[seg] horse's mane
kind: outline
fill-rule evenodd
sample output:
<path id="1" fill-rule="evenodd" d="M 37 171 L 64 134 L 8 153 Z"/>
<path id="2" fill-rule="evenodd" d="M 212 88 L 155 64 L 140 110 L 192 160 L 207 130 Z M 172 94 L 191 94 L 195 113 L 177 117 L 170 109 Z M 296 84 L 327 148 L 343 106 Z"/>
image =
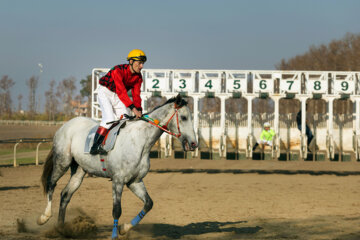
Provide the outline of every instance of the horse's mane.
<path id="1" fill-rule="evenodd" d="M 188 103 L 185 99 L 182 98 L 180 94 L 179 94 L 175 97 L 173 97 L 167 100 L 164 104 L 157 106 L 151 111 L 145 114 L 149 114 L 151 113 L 157 109 L 163 107 L 163 106 L 168 104 L 171 103 L 176 103 L 177 106 L 180 107 L 186 106 Z"/>

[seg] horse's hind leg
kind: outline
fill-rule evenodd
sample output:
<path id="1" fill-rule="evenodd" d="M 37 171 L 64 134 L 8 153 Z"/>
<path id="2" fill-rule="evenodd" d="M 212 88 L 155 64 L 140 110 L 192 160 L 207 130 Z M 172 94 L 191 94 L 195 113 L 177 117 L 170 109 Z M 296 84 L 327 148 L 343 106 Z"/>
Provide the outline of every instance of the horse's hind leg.
<path id="1" fill-rule="evenodd" d="M 49 220 L 52 215 L 51 211 L 52 205 L 52 198 L 54 190 L 56 186 L 57 181 L 65 174 L 69 167 L 71 160 L 63 160 L 66 158 L 61 157 L 55 152 L 54 148 L 52 148 L 46 159 L 44 166 L 43 173 L 41 178 L 45 193 L 47 197 L 47 205 L 45 210 L 43 214 L 38 218 L 37 223 L 40 225 L 45 224 Z"/>
<path id="2" fill-rule="evenodd" d="M 151 210 L 153 205 L 153 201 L 152 200 L 148 194 L 144 184 L 143 181 L 139 181 L 141 182 L 134 182 L 127 184 L 127 187 L 139 198 L 144 202 L 144 206 L 142 211 L 130 222 L 132 223 L 125 223 L 121 226 L 120 230 L 120 234 L 124 234 L 130 230 L 133 226 L 137 225 L 146 214 Z"/>
<path id="3" fill-rule="evenodd" d="M 71 199 L 71 198 L 73 194 L 80 186 L 86 173 L 82 168 L 78 166 L 78 165 L 74 160 L 71 165 L 71 177 L 68 183 L 64 189 L 62 190 L 61 195 L 60 205 L 58 219 L 58 223 L 60 226 L 64 224 L 65 218 L 66 208 Z"/>

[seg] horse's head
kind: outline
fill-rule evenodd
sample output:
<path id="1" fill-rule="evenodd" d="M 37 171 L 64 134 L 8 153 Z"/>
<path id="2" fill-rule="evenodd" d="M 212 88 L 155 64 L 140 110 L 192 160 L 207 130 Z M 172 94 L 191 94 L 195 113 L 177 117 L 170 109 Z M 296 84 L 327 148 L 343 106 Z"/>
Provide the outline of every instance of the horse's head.
<path id="1" fill-rule="evenodd" d="M 167 129 L 169 134 L 176 136 L 182 144 L 183 150 L 186 151 L 194 151 L 198 146 L 194 129 L 192 119 L 191 112 L 187 106 L 187 102 L 182 98 L 180 94 L 175 97 L 168 100 L 164 105 L 168 106 L 166 115 L 165 119 L 167 119 L 166 124 L 161 125 L 166 129 Z"/>
<path id="2" fill-rule="evenodd" d="M 187 108 L 187 103 L 179 94 L 175 99 L 175 107 L 173 108 L 177 108 L 178 112 L 178 119 L 179 129 L 182 135 L 178 138 L 182 145 L 184 151 L 194 151 L 198 146 L 194 129 L 191 113 L 188 107 Z"/>

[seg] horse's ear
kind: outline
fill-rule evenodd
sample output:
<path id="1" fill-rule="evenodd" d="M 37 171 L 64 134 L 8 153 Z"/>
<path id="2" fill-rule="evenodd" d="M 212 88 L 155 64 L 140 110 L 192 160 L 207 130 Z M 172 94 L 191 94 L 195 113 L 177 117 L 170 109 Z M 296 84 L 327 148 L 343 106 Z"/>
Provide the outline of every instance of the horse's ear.
<path id="1" fill-rule="evenodd" d="M 180 94 L 180 92 L 175 98 L 175 102 L 174 100 L 175 106 L 176 108 L 180 108 L 186 105 L 187 105 L 187 101 L 184 100 Z"/>
<path id="2" fill-rule="evenodd" d="M 182 104 L 182 98 L 180 94 L 180 93 L 176 96 L 175 103 L 176 105 L 181 106 Z"/>

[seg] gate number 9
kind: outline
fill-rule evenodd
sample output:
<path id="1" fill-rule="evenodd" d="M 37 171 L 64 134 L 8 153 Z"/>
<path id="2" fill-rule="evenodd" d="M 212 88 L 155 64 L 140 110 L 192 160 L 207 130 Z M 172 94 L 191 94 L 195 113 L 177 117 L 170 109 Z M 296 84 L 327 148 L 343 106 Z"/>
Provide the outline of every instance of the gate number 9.
<path id="1" fill-rule="evenodd" d="M 344 91 L 348 90 L 349 86 L 350 85 L 346 82 L 345 81 L 341 82 L 341 88 L 342 86 L 341 90 Z"/>

